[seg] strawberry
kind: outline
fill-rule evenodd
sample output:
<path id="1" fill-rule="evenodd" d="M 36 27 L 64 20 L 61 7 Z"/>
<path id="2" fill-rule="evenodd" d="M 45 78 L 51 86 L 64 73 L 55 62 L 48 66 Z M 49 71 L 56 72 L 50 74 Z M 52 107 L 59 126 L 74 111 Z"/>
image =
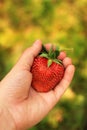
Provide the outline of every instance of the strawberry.
<path id="1" fill-rule="evenodd" d="M 43 45 L 42 50 L 39 55 L 35 58 L 31 69 L 32 77 L 33 75 L 32 82 L 32 86 L 36 91 L 41 92 L 47 92 L 51 90 L 60 82 L 64 75 L 64 67 L 62 61 L 58 59 L 57 58 L 59 54 L 59 53 L 58 49 L 54 50 L 53 50 L 52 46 L 48 52 L 44 46 Z"/>

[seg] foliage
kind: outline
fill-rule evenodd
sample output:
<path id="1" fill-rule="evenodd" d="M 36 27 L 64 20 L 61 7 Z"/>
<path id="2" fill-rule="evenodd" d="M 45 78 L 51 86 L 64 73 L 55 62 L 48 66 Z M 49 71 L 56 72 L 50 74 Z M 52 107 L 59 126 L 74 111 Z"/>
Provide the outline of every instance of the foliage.
<path id="1" fill-rule="evenodd" d="M 76 71 L 73 82 L 72 83 L 70 87 L 66 92 L 63 97 L 60 101 L 44 120 L 30 130 L 47 130 L 45 129 L 55 130 L 59 129 L 60 130 L 86 130 L 87 128 L 87 102 L 86 98 L 87 94 L 87 65 L 87 55 L 86 57 L 87 49 L 87 15 L 86 11 L 87 7 L 87 1 L 85 0 L 11 0 L 0 0 L 0 79 L 2 79 L 12 67 L 16 62 L 25 48 L 29 47 L 36 39 L 40 39 L 42 40 L 44 44 L 48 42 L 50 42 L 61 47 L 61 49 L 66 48 L 74 48 L 74 52 L 67 52 L 69 57 L 70 56 L 73 60 L 73 64 L 74 63 L 76 67 Z"/>

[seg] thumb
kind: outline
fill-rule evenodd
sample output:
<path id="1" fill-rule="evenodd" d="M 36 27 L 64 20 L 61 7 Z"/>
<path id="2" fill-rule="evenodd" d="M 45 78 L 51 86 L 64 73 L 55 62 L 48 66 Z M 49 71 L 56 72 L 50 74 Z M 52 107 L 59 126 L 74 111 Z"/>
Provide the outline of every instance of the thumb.
<path id="1" fill-rule="evenodd" d="M 1 82 L 0 85 L 0 96 L 4 98 L 1 98 L 6 100 L 6 101 L 10 99 L 11 100 L 21 101 L 26 98 L 27 95 L 28 97 L 29 88 L 31 84 L 31 79 L 32 77 L 30 73 L 29 74 L 29 68 L 30 70 L 34 59 L 38 54 L 40 52 L 41 48 L 42 45 L 40 40 L 37 40 L 30 48 L 26 49 L 24 53 L 23 53 L 21 57 L 17 63 L 12 69 L 5 77 Z M 28 70 L 28 71 L 24 71 L 27 70 Z"/>
<path id="2" fill-rule="evenodd" d="M 40 51 L 42 47 L 42 42 L 39 40 L 35 41 L 35 42 L 31 47 L 26 49 L 20 58 L 17 64 L 16 64 L 18 68 L 19 65 L 19 68 L 26 69 L 30 70 L 34 59 L 38 54 Z"/>

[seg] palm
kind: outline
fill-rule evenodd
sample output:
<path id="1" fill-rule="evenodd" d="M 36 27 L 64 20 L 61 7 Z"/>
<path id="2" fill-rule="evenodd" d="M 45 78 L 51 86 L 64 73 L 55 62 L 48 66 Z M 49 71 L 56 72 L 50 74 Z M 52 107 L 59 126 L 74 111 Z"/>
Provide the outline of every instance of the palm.
<path id="1" fill-rule="evenodd" d="M 32 81 L 31 76 L 30 72 L 26 71 L 25 70 L 23 74 L 23 71 L 19 73 L 22 73 L 21 77 L 22 77 L 22 80 L 20 77 L 20 81 L 18 79 L 17 75 L 15 75 L 16 77 L 15 83 L 16 81 L 16 83 L 14 87 L 13 87 L 13 91 L 11 88 L 11 91 L 8 93 L 11 93 L 12 97 L 13 97 L 12 102 L 12 106 L 11 110 L 12 116 L 15 121 L 18 128 L 20 129 L 24 127 L 30 127 L 40 121 L 49 111 L 55 104 L 57 101 L 55 93 L 53 90 L 47 93 L 39 93 L 37 92 L 30 86 L 29 85 L 31 82 Z M 22 90 L 21 88 L 22 99 L 20 93 L 18 95 L 19 90 L 15 89 L 14 88 L 16 88 L 16 86 L 20 88 L 21 85 Z M 16 92 L 18 96 L 16 99 L 14 96 L 14 95 Z M 29 88 L 28 93 L 26 91 L 27 89 L 25 88 Z M 24 81 L 26 84 L 23 86 L 22 87 Z M 26 89 L 24 93 L 24 88 Z M 25 81 L 29 81 L 30 82 L 27 82 Z M 29 77 L 27 78 L 24 77 Z M 30 79 L 31 79 L 31 81 L 29 80 Z M 17 105 L 14 104 L 16 103 Z M 19 84 L 19 86 L 17 85 Z M 10 90 L 10 88 L 8 89 Z M 9 96 L 8 98 L 10 98 Z M 45 108 L 45 112 L 44 110 Z M 30 77 L 29 76 L 30 74 Z M 24 79 L 26 80 L 23 80 Z M 19 83 L 21 84 L 18 83 L 21 82 Z"/>

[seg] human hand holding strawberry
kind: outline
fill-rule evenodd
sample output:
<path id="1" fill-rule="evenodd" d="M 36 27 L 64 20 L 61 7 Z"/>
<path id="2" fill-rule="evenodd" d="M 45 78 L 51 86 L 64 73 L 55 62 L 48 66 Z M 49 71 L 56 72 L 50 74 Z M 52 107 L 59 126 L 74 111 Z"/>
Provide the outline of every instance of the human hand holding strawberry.
<path id="1" fill-rule="evenodd" d="M 0 128 L 2 130 L 4 126 L 6 130 L 23 130 L 31 127 L 36 124 L 44 118 L 47 114 L 54 106 L 59 100 L 71 82 L 74 72 L 75 69 L 70 58 L 66 57 L 66 54 L 63 52 L 60 53 L 59 58 L 60 59 L 62 60 L 65 70 L 63 78 L 60 82 L 54 89 L 49 91 L 50 92 L 42 93 L 38 92 L 34 90 L 31 86 L 32 78 L 31 67 L 33 63 L 34 59 L 39 53 L 41 50 L 42 46 L 41 41 L 36 41 L 34 45 L 26 50 L 21 57 L 17 63 L 4 79 L 0 82 L 0 108 L 2 112 L 0 116 L 1 120 L 0 119 L 0 123 L 1 121 Z M 50 47 L 49 43 L 46 47 L 48 50 Z M 5 118 L 4 123 L 3 122 L 3 117 Z"/>

